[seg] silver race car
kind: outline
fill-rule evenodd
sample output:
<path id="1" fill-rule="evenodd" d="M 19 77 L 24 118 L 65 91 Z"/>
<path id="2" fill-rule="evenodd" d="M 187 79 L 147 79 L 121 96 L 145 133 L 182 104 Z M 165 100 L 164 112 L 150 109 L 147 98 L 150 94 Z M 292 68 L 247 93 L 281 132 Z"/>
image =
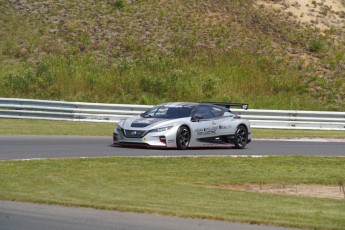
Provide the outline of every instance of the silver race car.
<path id="1" fill-rule="evenodd" d="M 251 130 L 249 121 L 241 118 L 230 111 L 230 106 L 239 106 L 243 109 L 248 109 L 248 104 L 228 103 L 200 103 L 178 102 L 166 103 L 155 106 L 139 116 L 132 117 L 125 120 L 121 120 L 115 129 L 113 135 L 114 146 L 135 146 L 184 149 L 191 148 L 201 148 L 210 147 L 215 148 L 235 147 L 242 150 L 251 140 Z"/>

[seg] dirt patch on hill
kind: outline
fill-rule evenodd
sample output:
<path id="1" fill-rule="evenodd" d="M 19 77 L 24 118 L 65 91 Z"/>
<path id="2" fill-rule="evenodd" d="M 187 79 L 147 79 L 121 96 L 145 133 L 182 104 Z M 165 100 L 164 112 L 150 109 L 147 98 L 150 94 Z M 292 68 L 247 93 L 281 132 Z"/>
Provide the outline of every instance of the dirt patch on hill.
<path id="1" fill-rule="evenodd" d="M 286 195 L 302 196 L 309 197 L 326 198 L 341 199 L 345 199 L 345 194 L 342 186 L 337 186 L 315 185 L 298 184 L 300 185 L 290 185 L 268 184 L 263 185 L 253 184 L 248 184 L 230 185 L 226 184 L 217 186 L 218 188 L 236 191 L 256 192 L 263 193 L 279 194 Z"/>
<path id="2" fill-rule="evenodd" d="M 279 13 L 284 13 L 289 16 L 290 19 L 302 22 L 306 25 L 313 25 L 318 28 L 322 31 L 331 29 L 332 28 L 345 28 L 345 0 L 257 0 L 256 4 Z"/>

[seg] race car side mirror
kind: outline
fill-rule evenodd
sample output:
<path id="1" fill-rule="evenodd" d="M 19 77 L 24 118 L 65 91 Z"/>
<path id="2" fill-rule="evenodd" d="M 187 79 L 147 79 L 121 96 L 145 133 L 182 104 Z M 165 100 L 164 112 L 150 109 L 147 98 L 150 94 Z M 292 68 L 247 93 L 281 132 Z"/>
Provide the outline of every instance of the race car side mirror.
<path id="1" fill-rule="evenodd" d="M 199 114 L 196 114 L 192 119 L 193 122 L 200 121 L 198 120 L 203 119 L 203 116 Z"/>

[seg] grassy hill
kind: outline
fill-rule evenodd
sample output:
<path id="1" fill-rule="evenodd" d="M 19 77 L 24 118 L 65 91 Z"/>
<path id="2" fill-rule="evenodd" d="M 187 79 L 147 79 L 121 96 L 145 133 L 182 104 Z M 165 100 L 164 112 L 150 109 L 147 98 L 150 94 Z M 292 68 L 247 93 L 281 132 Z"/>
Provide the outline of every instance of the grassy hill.
<path id="1" fill-rule="evenodd" d="M 47 1 L 25 0 L 2 0 L 0 6 L 0 97 L 17 97 L 96 102 L 154 104 L 166 101 L 232 101 L 249 103 L 252 108 L 322 110 L 334 110 L 343 111 L 345 107 L 345 30 L 341 21 L 345 12 L 341 9 L 324 9 L 326 5 L 319 6 L 317 0 L 309 5 L 315 9 L 323 9 L 321 16 L 337 15 L 339 26 L 334 25 L 320 28 L 316 22 L 301 22 L 302 14 L 298 17 L 292 13 L 276 7 L 268 7 L 269 4 L 281 4 L 282 1 L 224 0 L 103 0 L 99 1 L 87 0 L 51 0 Z"/>

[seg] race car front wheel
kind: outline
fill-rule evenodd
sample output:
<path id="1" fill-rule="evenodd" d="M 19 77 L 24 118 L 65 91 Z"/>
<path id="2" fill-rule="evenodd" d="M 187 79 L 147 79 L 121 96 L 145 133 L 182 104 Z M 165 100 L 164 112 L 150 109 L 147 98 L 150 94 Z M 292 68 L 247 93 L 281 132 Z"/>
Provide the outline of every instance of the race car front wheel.
<path id="1" fill-rule="evenodd" d="M 176 142 L 177 148 L 183 150 L 187 149 L 190 142 L 191 134 L 190 136 L 190 131 L 187 126 L 182 126 L 178 129 L 176 137 Z"/>
<path id="2" fill-rule="evenodd" d="M 245 126 L 241 125 L 237 128 L 235 135 L 235 144 L 236 148 L 241 149 L 243 149 L 246 145 L 248 142 L 248 132 Z"/>

